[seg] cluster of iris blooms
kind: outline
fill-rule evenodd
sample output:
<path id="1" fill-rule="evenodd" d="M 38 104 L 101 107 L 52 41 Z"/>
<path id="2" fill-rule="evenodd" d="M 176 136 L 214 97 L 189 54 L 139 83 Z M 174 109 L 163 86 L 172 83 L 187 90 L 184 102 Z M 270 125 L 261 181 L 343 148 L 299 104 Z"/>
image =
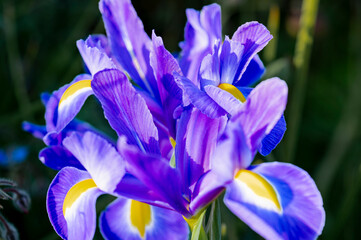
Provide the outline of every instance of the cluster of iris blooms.
<path id="1" fill-rule="evenodd" d="M 50 220 L 56 232 L 64 239 L 92 239 L 96 230 L 97 220 L 95 204 L 97 197 L 103 194 L 109 194 L 117 198 L 100 214 L 99 225 L 103 237 L 107 239 L 188 239 L 196 221 L 210 204 L 224 192 L 224 204 L 240 219 L 265 239 L 314 239 L 321 233 L 324 225 L 325 215 L 321 196 L 313 180 L 305 171 L 291 164 L 278 162 L 251 164 L 257 152 L 263 155 L 269 154 L 281 140 L 286 129 L 283 113 L 286 105 L 288 89 L 286 83 L 278 78 L 267 79 L 252 88 L 266 70 L 257 53 L 263 49 L 272 38 L 266 27 L 257 22 L 249 22 L 239 27 L 231 38 L 222 38 L 221 27 L 221 8 L 216 4 L 206 6 L 200 11 L 187 9 L 187 23 L 179 57 L 175 58 L 164 46 L 162 39 L 153 30 L 151 38 L 145 33 L 142 23 L 129 0 L 101 0 L 99 4 L 107 35 L 93 35 L 76 43 L 88 71 L 75 77 L 73 81 L 50 94 L 42 94 L 42 100 L 46 108 L 46 127 L 25 122 L 23 128 L 48 145 L 39 154 L 40 160 L 47 166 L 59 171 L 50 186 L 47 196 L 47 209 Z M 105 117 L 118 136 L 116 141 L 108 137 L 87 123 L 74 119 L 89 95 L 94 95 L 101 104 Z"/>

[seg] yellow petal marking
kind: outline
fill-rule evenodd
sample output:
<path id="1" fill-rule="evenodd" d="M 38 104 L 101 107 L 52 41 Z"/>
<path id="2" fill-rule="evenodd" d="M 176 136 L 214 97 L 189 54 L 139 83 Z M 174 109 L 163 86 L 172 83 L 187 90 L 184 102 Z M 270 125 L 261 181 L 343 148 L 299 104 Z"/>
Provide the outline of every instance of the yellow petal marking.
<path id="1" fill-rule="evenodd" d="M 259 196 L 267 199 L 273 202 L 277 208 L 281 211 L 281 206 L 277 196 L 277 194 L 272 185 L 260 175 L 251 171 L 247 170 L 239 170 L 234 178 L 246 184 L 255 194 Z"/>
<path id="2" fill-rule="evenodd" d="M 65 197 L 63 204 L 63 214 L 65 217 L 66 210 L 72 206 L 75 201 L 79 198 L 81 194 L 85 192 L 89 189 L 92 188 L 97 187 L 93 179 L 88 179 L 81 181 L 76 184 L 70 188 Z"/>
<path id="3" fill-rule="evenodd" d="M 131 199 L 130 216 L 131 224 L 138 229 L 139 233 L 143 239 L 145 235 L 145 230 L 146 226 L 150 224 L 151 220 L 151 209 L 149 205 L 138 201 L 132 200 Z"/>
<path id="4" fill-rule="evenodd" d="M 219 88 L 228 92 L 234 96 L 235 98 L 239 100 L 240 100 L 243 104 L 246 100 L 244 96 L 234 85 L 226 83 L 221 83 L 223 84 L 218 85 Z"/>
<path id="5" fill-rule="evenodd" d="M 85 88 L 90 87 L 91 89 L 91 80 L 81 80 L 69 86 L 63 94 L 59 102 L 59 107 L 63 101 L 64 102 L 68 97 L 69 97 L 76 93 L 78 91 Z"/>
<path id="6" fill-rule="evenodd" d="M 176 144 L 176 142 L 172 137 L 168 138 L 170 139 L 170 142 L 173 148 L 175 148 Z"/>

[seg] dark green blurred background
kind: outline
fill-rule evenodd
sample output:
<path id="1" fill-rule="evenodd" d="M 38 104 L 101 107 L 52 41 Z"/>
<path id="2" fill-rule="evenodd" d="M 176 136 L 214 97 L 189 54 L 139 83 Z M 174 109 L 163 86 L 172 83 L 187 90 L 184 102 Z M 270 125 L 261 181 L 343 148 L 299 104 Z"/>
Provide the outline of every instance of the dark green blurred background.
<path id="1" fill-rule="evenodd" d="M 223 34 L 232 35 L 238 26 L 247 21 L 255 20 L 269 26 L 275 38 L 260 54 L 267 68 L 266 77 L 279 76 L 288 82 L 290 89 L 289 101 L 286 117 L 289 128 L 282 143 L 269 157 L 260 159 L 264 161 L 272 160 L 292 162 L 310 173 L 319 187 L 323 196 L 327 219 L 322 239 L 361 239 L 361 127 L 361 0 L 320 0 L 313 44 L 309 61 L 305 58 L 307 68 L 295 68 L 293 61 L 301 11 L 302 1 L 226 0 L 218 2 L 222 7 Z M 52 91 L 71 81 L 73 77 L 84 71 L 82 61 L 75 45 L 75 41 L 94 33 L 104 33 L 97 0 L 1 0 L 0 7 L 0 142 L 0 152 L 5 156 L 0 164 L 0 177 L 12 178 L 31 195 L 32 207 L 28 214 L 19 213 L 9 203 L 1 202 L 4 206 L 3 214 L 18 228 L 21 239 L 58 239 L 57 234 L 52 229 L 46 213 L 45 199 L 48 186 L 56 172 L 42 165 L 37 156 L 40 149 L 44 147 L 43 143 L 21 130 L 21 122 L 27 120 L 39 124 L 44 124 L 44 110 L 40 101 L 40 93 Z M 173 52 L 179 51 L 178 42 L 183 40 L 186 8 L 199 8 L 214 1 L 201 1 L 133 0 L 133 4 L 144 24 L 148 35 L 153 28 L 163 39 L 167 48 Z M 225 239 L 259 239 L 257 235 L 224 208 L 224 221 L 227 226 Z M 101 110 L 94 99 L 89 99 L 78 116 L 109 133 L 113 134 L 106 126 Z M 98 203 L 100 209 L 108 199 L 102 197 Z M 276 16 L 279 10 L 279 22 Z"/>

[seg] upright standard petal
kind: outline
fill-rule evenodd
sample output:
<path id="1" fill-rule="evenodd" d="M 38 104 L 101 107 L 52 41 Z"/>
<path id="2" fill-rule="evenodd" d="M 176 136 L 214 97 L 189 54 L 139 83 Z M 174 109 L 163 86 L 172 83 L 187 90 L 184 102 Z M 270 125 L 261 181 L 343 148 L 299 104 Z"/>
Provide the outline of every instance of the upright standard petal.
<path id="1" fill-rule="evenodd" d="M 222 50 L 220 54 L 220 69 L 221 83 L 224 83 L 233 84 L 234 81 L 238 79 L 236 73 L 242 59 L 243 53 L 244 55 L 245 46 L 239 42 L 238 41 L 230 40 L 227 35 L 225 40 L 222 45 Z"/>
<path id="2" fill-rule="evenodd" d="M 272 38 L 272 36 L 265 26 L 257 22 L 249 22 L 239 27 L 232 37 L 232 40 L 240 42 L 244 47 L 244 52 L 238 68 L 236 76 L 238 76 L 234 83 L 236 84 L 241 78 L 250 62 L 256 55 L 260 51 L 265 47 Z M 246 86 L 243 83 L 242 86 Z"/>
<path id="3" fill-rule="evenodd" d="M 182 99 L 182 92 L 176 83 L 173 75 L 174 71 L 181 75 L 181 70 L 175 58 L 165 48 L 161 37 L 157 37 L 153 30 L 152 38 L 153 46 L 150 53 L 150 63 L 153 69 L 157 82 L 158 89 L 160 94 L 161 103 L 163 107 L 165 122 L 171 137 L 175 138 L 176 122 L 173 116 L 174 111 L 177 107 L 181 105 Z"/>
<path id="4" fill-rule="evenodd" d="M 145 239 L 149 240 L 156 239 L 166 240 L 171 239 L 179 240 L 188 239 L 189 231 L 187 224 L 181 215 L 173 211 L 148 205 L 144 203 L 133 200 L 123 198 L 119 198 L 111 204 L 102 214 L 100 218 L 100 226 L 102 234 L 105 239 L 119 239 L 140 240 Z"/>
<path id="5" fill-rule="evenodd" d="M 274 162 L 257 165 L 252 169 L 248 170 L 240 170 L 233 182 L 227 189 L 224 201 L 228 208 L 255 231 L 263 237 L 269 239 L 314 239 L 321 234 L 325 220 L 325 213 L 323 207 L 322 198 L 314 182 L 307 172 L 291 164 Z"/>
<path id="6" fill-rule="evenodd" d="M 183 111 L 182 115 L 178 124 L 178 128 L 175 148 L 176 164 L 176 169 L 178 169 L 183 179 L 183 193 L 190 199 L 194 198 L 191 193 L 193 190 L 195 185 L 200 177 L 211 168 L 211 158 L 213 155 L 217 140 L 220 134 L 223 130 L 227 120 L 225 116 L 220 118 L 212 119 L 203 114 L 197 108 L 192 108 Z"/>
<path id="7" fill-rule="evenodd" d="M 114 56 L 124 69 L 137 84 L 143 89 L 149 92 L 155 99 L 159 100 L 159 94 L 157 90 L 157 86 L 152 69 L 150 65 L 149 56 L 151 45 L 151 41 L 145 32 L 143 25 L 131 3 L 130 0 L 102 0 L 99 4 L 100 11 L 101 11 L 111 48 Z"/>
<path id="8" fill-rule="evenodd" d="M 251 92 L 239 113 L 230 119 L 241 124 L 249 146 L 253 153 L 259 148 L 264 137 L 269 134 L 281 117 L 286 107 L 288 89 L 285 82 L 277 78 L 271 78 L 273 79 L 266 80 L 262 82 Z"/>
<path id="9" fill-rule="evenodd" d="M 83 134 L 74 133 L 65 139 L 64 138 L 63 144 L 80 162 L 91 176 L 98 187 L 105 192 L 112 194 L 123 177 L 125 173 L 125 164 L 119 153 L 117 152 L 116 148 L 107 141 L 95 133 L 90 132 L 86 132 Z"/>
<path id="10" fill-rule="evenodd" d="M 109 57 L 105 51 L 105 50 L 101 48 L 101 46 L 94 45 L 95 39 L 94 40 L 92 36 L 89 36 L 85 41 L 83 40 L 78 40 L 77 42 L 77 46 L 80 53 L 84 61 L 92 76 L 93 76 L 98 72 L 105 69 L 112 69 L 116 68 L 115 64 L 113 62 Z"/>
<path id="11" fill-rule="evenodd" d="M 50 185 L 47 196 L 47 210 L 51 223 L 55 230 L 61 238 L 70 240 L 87 239 L 92 240 L 96 227 L 96 212 L 95 205 L 97 197 L 102 194 L 93 181 L 88 173 L 71 167 L 65 167 L 56 176 Z"/>
<path id="12" fill-rule="evenodd" d="M 138 94 L 125 75 L 121 72 L 117 70 L 105 70 L 96 74 L 92 83 L 92 87 L 95 95 L 101 103 L 104 110 L 105 117 L 107 118 L 112 128 L 116 131 L 119 136 L 125 135 L 127 138 L 130 144 L 138 146 L 145 152 L 154 153 L 158 154 L 160 151 L 158 141 L 158 133 L 153 121 L 153 118 L 143 98 Z"/>
<path id="13" fill-rule="evenodd" d="M 199 12 L 193 9 L 187 9 L 186 13 L 188 21 L 187 22 L 184 35 L 185 40 L 179 45 L 182 49 L 180 63 L 182 69 L 185 76 L 190 79 L 193 83 L 197 85 L 199 84 L 198 75 L 199 70 L 202 59 L 208 54 L 212 52 L 212 48 L 216 41 L 222 39 L 221 32 L 221 12 L 219 4 L 212 4 L 207 6 L 206 6 Z"/>

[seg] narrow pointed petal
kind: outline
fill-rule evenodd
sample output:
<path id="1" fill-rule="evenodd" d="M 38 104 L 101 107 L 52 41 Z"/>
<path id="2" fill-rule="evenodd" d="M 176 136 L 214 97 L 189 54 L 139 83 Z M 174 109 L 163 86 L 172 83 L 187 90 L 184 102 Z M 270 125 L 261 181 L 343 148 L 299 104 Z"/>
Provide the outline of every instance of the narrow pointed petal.
<path id="1" fill-rule="evenodd" d="M 96 134 L 91 132 L 86 132 L 83 134 L 74 133 L 65 139 L 64 138 L 63 144 L 79 161 L 89 173 L 96 184 L 100 189 L 108 193 L 113 193 L 117 185 L 121 180 L 125 173 L 125 167 L 124 162 L 114 146 L 104 139 Z"/>
<path id="2" fill-rule="evenodd" d="M 270 133 L 283 114 L 287 101 L 288 88 L 285 82 L 277 78 L 272 78 L 262 82 L 251 92 L 241 110 L 237 115 L 233 116 L 231 120 L 241 124 L 250 148 L 253 152 L 259 148 L 264 137 Z"/>
<path id="3" fill-rule="evenodd" d="M 130 144 L 140 147 L 142 151 L 159 154 L 158 134 L 157 130 L 153 122 L 153 118 L 143 98 L 138 94 L 125 75 L 121 72 L 117 70 L 105 70 L 96 74 L 92 83 L 92 87 L 95 95 L 101 103 L 104 110 L 105 117 L 107 118 L 112 128 L 116 131 L 119 136 L 125 135 L 127 138 Z"/>
<path id="4" fill-rule="evenodd" d="M 180 44 L 182 50 L 181 54 L 180 65 L 186 77 L 190 79 L 194 83 L 198 86 L 198 74 L 202 59 L 208 54 L 212 52 L 212 48 L 216 41 L 222 39 L 221 32 L 221 12 L 219 4 L 212 4 L 207 6 L 206 6 L 199 12 L 193 9 L 187 9 L 186 13 L 187 17 L 187 22 L 184 35 L 185 41 Z"/>
<path id="5" fill-rule="evenodd" d="M 89 36 L 85 41 L 83 40 L 78 40 L 76 44 L 77 44 L 78 49 L 84 61 L 92 76 L 93 76 L 98 72 L 105 69 L 112 69 L 116 68 L 115 64 L 112 61 L 108 56 L 104 49 L 101 48 L 101 46 L 94 46 L 95 38 L 94 40 L 92 36 Z"/>
<path id="6" fill-rule="evenodd" d="M 238 68 L 237 73 L 238 78 L 234 81 L 235 85 L 242 77 L 251 60 L 255 57 L 255 55 L 265 47 L 272 38 L 272 36 L 265 26 L 257 22 L 249 22 L 239 27 L 232 37 L 232 40 L 237 41 L 244 45 L 244 52 Z"/>
<path id="7" fill-rule="evenodd" d="M 22 129 L 27 132 L 28 132 L 34 136 L 34 137 L 39 139 L 43 139 L 43 138 L 46 134 L 47 133 L 46 128 L 45 126 L 34 124 L 26 121 L 22 123 Z"/>
<path id="8" fill-rule="evenodd" d="M 257 53 L 250 62 L 245 71 L 241 77 L 241 79 L 237 82 L 237 86 L 241 86 L 245 87 L 247 86 L 251 86 L 256 82 L 261 79 L 261 78 L 265 72 L 266 69 L 265 68 L 263 63 Z"/>
<path id="9" fill-rule="evenodd" d="M 224 201 L 230 210 L 255 231 L 263 237 L 269 239 L 314 239 L 321 234 L 325 220 L 325 213 L 323 207 L 322 198 L 314 182 L 307 172 L 291 164 L 274 162 L 272 163 L 266 163 L 255 166 L 251 171 L 247 170 L 242 170 L 249 174 L 248 178 L 240 177 L 236 178 L 233 182 L 227 189 Z"/>
<path id="10" fill-rule="evenodd" d="M 42 149 L 41 152 L 40 150 L 39 157 L 40 161 L 45 165 L 55 170 L 59 170 L 65 167 L 72 167 L 77 168 L 81 170 L 85 170 L 83 166 L 72 154 L 72 153 L 62 146 L 53 146 Z"/>
<path id="11" fill-rule="evenodd" d="M 168 160 L 164 159 L 160 156 L 145 154 L 141 152 L 133 146 L 127 144 L 125 139 L 121 138 L 118 142 L 118 148 L 121 154 L 126 161 L 126 170 L 137 178 L 158 195 L 172 207 L 183 215 L 188 216 L 190 215 L 186 207 L 187 203 L 185 199 L 182 196 L 181 185 L 182 183 L 181 176 L 177 170 L 171 167 Z"/>
<path id="12" fill-rule="evenodd" d="M 98 189 L 88 173 L 71 167 L 65 167 L 56 176 L 50 185 L 47 196 L 47 210 L 51 223 L 58 235 L 64 239 L 75 240 L 81 239 L 88 240 L 93 239 L 96 227 L 96 212 L 95 205 L 97 197 L 103 193 Z"/>
<path id="13" fill-rule="evenodd" d="M 140 240 L 145 239 L 149 240 L 156 239 L 164 240 L 173 239 L 178 240 L 188 239 L 189 230 L 187 224 L 180 214 L 176 213 L 176 212 L 152 206 L 132 200 L 123 198 L 119 198 L 111 204 L 101 215 L 100 220 L 100 227 L 102 234 L 105 239 L 119 239 Z"/>
<path id="14" fill-rule="evenodd" d="M 226 117 L 212 119 L 203 114 L 197 108 L 193 108 L 184 111 L 179 122 L 176 141 L 175 154 L 177 160 L 176 163 L 176 167 L 180 172 L 184 183 L 183 190 L 184 193 L 189 195 L 189 188 L 193 189 L 196 182 L 200 177 L 211 168 L 211 158 L 213 155 L 217 140 L 226 123 Z"/>
<path id="15" fill-rule="evenodd" d="M 102 0 L 99 4 L 100 11 L 101 11 L 111 48 L 114 56 L 123 68 L 138 85 L 143 89 L 149 92 L 154 98 L 159 99 L 159 94 L 157 90 L 157 86 L 152 69 L 150 65 L 149 56 L 151 45 L 151 41 L 144 30 L 143 25 L 131 3 L 130 0 L 124 0 L 120 1 L 114 0 Z"/>
<path id="16" fill-rule="evenodd" d="M 177 83 L 183 91 L 183 103 L 186 107 L 187 106 L 191 103 L 204 114 L 205 114 L 211 118 L 215 118 L 226 115 L 227 113 L 225 109 L 224 109 L 220 106 L 205 92 L 201 90 L 192 83 L 188 78 L 175 74 L 176 81 Z"/>
<path id="17" fill-rule="evenodd" d="M 163 108 L 165 121 L 171 137 L 175 138 L 175 134 L 176 122 L 173 116 L 174 110 L 181 104 L 182 100 L 182 92 L 176 83 L 173 76 L 174 71 L 181 75 L 181 70 L 175 58 L 165 48 L 161 37 L 157 37 L 153 30 L 152 38 L 153 46 L 151 50 L 150 57 L 150 63 L 153 69 L 157 82 L 158 90 L 160 94 L 160 97 Z"/>

